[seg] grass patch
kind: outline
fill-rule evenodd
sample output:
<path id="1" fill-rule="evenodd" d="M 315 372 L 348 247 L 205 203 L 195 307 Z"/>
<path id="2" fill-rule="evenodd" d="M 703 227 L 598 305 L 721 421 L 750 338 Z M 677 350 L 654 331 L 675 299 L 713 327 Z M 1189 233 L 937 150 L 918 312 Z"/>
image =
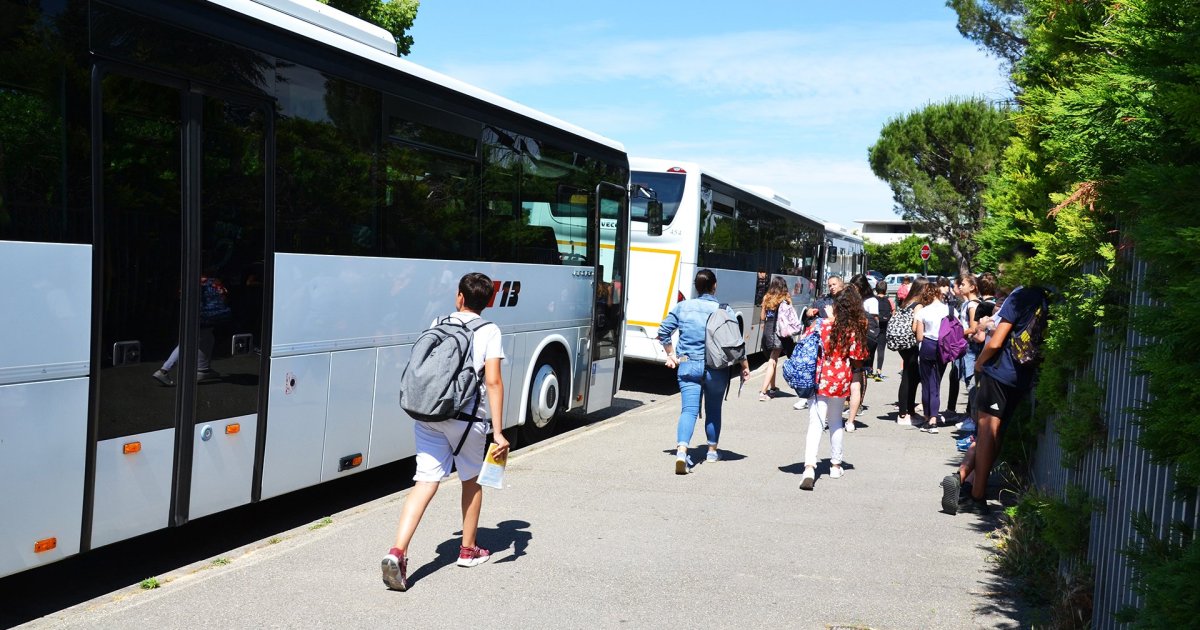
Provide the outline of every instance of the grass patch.
<path id="1" fill-rule="evenodd" d="M 1016 504 L 1005 509 L 1001 527 L 991 536 L 995 544 L 993 559 L 1000 572 L 1016 582 L 1018 594 L 1031 607 L 1032 624 L 1059 628 L 1090 628 L 1094 580 L 1092 567 L 1083 561 L 1088 537 L 1088 526 L 1095 504 L 1079 487 L 1070 487 L 1065 501 L 1060 501 L 1034 488 L 1028 488 L 1021 492 Z"/>
<path id="2" fill-rule="evenodd" d="M 141 589 L 146 590 L 150 590 L 160 588 L 161 585 L 158 579 L 154 577 L 150 577 L 141 581 L 139 585 Z"/>
<path id="3" fill-rule="evenodd" d="M 211 563 L 214 566 L 224 566 L 229 564 L 230 560 L 226 558 L 221 557 L 213 560 Z"/>
<path id="4" fill-rule="evenodd" d="M 333 523 L 332 517 L 325 517 L 315 523 L 309 527 L 309 530 L 317 530 L 327 526 Z"/>

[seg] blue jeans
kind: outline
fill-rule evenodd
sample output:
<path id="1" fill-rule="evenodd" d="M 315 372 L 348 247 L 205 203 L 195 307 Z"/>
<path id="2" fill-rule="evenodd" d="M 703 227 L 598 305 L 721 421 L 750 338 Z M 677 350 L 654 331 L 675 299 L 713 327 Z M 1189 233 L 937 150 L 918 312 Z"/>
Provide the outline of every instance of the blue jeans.
<path id="1" fill-rule="evenodd" d="M 713 369 L 705 368 L 703 361 L 688 361 L 678 365 L 677 378 L 681 394 L 682 407 L 677 426 L 677 444 L 689 445 L 695 426 L 702 396 L 705 404 L 705 428 L 708 444 L 715 445 L 719 440 L 721 421 L 721 410 L 723 399 L 730 377 L 729 368 Z"/>

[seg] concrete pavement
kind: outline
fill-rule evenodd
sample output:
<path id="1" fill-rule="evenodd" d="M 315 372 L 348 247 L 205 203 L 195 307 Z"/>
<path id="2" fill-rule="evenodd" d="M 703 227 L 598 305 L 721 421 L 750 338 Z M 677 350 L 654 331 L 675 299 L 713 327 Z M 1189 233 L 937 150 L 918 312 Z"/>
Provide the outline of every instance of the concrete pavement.
<path id="1" fill-rule="evenodd" d="M 404 491 L 331 516 L 329 524 L 314 523 L 221 555 L 222 562 L 204 561 L 157 577 L 163 586 L 155 590 L 127 589 L 62 611 L 28 624 L 37 628 L 422 627 L 595 627 L 942 628 L 1017 627 L 1015 614 L 987 560 L 990 544 L 982 534 L 994 524 L 974 516 L 940 514 L 938 482 L 957 460 L 950 430 L 934 436 L 894 424 L 896 354 L 890 353 L 884 383 L 870 383 L 859 430 L 846 436 L 846 476 L 837 480 L 820 475 L 813 493 L 798 490 L 808 412 L 792 410 L 793 396 L 757 402 L 760 367 L 739 398 L 732 392 L 725 406 L 721 463 L 701 463 L 687 476 L 673 475 L 673 442 L 679 402 L 677 393 L 513 454 L 503 490 L 486 489 L 479 544 L 494 551 L 492 562 L 468 570 L 455 566 L 460 522 L 458 480 L 445 482 L 419 528 L 410 551 L 410 591 L 388 592 L 380 582 L 379 559 L 390 546 Z M 828 437 L 820 448 L 821 473 L 827 473 Z M 697 427 L 695 443 L 703 443 L 702 427 Z"/>

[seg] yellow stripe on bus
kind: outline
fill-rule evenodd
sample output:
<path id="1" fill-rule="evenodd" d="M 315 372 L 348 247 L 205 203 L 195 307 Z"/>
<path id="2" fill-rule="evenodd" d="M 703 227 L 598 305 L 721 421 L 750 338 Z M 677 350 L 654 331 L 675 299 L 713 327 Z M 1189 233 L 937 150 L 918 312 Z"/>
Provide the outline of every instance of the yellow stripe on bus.
<path id="1" fill-rule="evenodd" d="M 583 242 L 558 240 L 557 243 L 559 245 L 565 245 L 586 247 L 587 243 Z M 604 249 L 615 250 L 615 245 L 602 243 L 599 248 Z"/>
<path id="2" fill-rule="evenodd" d="M 672 298 L 675 296 L 669 290 L 676 288 L 676 283 L 681 255 L 681 251 L 638 247 L 631 247 L 630 250 L 649 253 L 673 255 L 675 259 L 672 269 L 671 279 L 669 284 L 662 317 L 665 320 L 670 310 Z"/>

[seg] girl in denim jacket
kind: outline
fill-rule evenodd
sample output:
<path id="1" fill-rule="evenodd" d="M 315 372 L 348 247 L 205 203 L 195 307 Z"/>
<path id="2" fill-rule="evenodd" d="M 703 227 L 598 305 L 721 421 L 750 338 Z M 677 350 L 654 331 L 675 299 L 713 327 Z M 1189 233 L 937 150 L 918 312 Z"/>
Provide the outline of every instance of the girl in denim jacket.
<path id="1" fill-rule="evenodd" d="M 705 332 L 708 318 L 720 305 L 715 296 L 716 276 L 710 269 L 702 269 L 695 275 L 694 286 L 698 297 L 678 303 L 662 323 L 657 336 L 667 355 L 666 366 L 677 370 L 677 378 L 681 393 L 681 412 L 677 427 L 677 455 L 675 465 L 675 474 L 686 474 L 692 465 L 686 452 L 695 427 L 702 395 L 705 403 L 705 429 L 708 443 L 707 462 L 719 461 L 718 446 L 721 423 L 721 403 L 731 375 L 727 368 L 711 369 L 705 366 Z M 744 358 L 741 367 L 743 380 L 749 377 L 749 364 Z M 677 347 L 673 347 L 671 337 L 675 330 L 679 331 Z"/>

